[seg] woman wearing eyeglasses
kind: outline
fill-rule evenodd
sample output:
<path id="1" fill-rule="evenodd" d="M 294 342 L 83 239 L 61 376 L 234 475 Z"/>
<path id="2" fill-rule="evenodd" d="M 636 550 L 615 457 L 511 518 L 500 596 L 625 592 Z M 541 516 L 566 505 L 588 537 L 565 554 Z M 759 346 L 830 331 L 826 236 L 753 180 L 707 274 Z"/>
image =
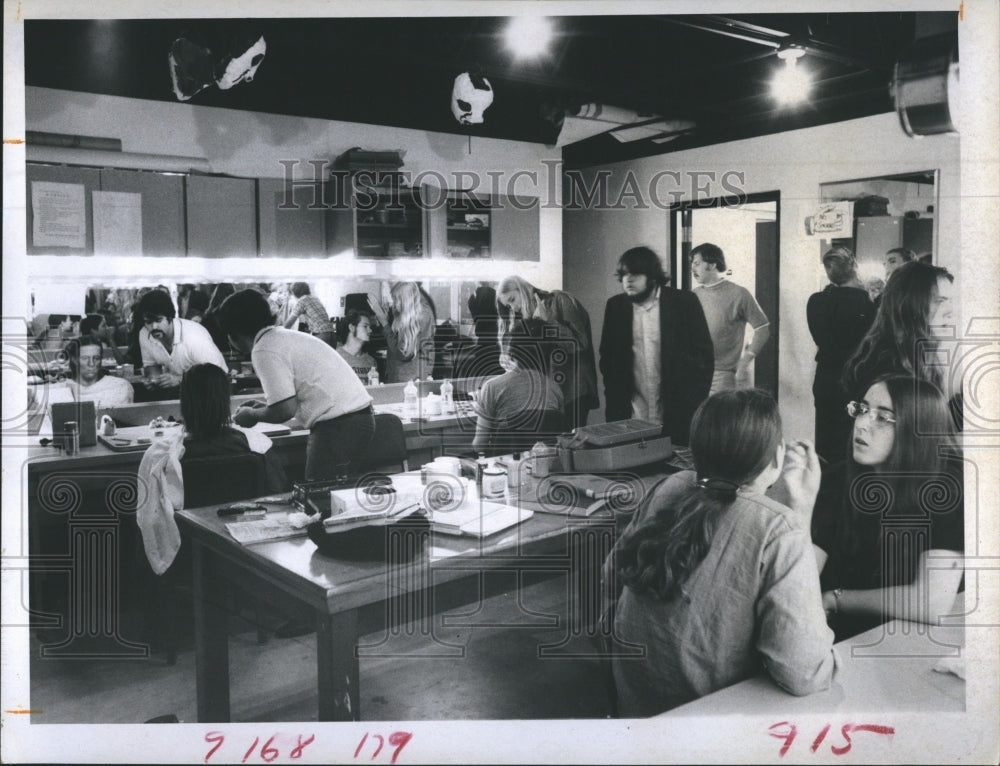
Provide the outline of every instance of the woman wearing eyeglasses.
<path id="1" fill-rule="evenodd" d="M 961 464 L 954 456 L 953 425 L 943 393 L 930 382 L 909 376 L 891 375 L 876 379 L 861 400 L 848 403 L 848 414 L 854 418 L 850 458 L 825 473 L 813 516 L 813 541 L 826 557 L 821 570 L 822 602 L 839 641 L 893 618 L 935 624 L 939 616 L 949 613 L 962 577 L 964 540 Z"/>

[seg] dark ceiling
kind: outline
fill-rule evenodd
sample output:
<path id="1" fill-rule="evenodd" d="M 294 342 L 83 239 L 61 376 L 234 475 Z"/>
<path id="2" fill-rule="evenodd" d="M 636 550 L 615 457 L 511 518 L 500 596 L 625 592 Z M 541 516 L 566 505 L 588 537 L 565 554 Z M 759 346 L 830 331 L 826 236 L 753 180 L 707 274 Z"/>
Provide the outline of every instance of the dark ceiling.
<path id="1" fill-rule="evenodd" d="M 504 17 L 202 20 L 25 21 L 25 80 L 28 85 L 175 102 L 167 61 L 172 42 L 182 35 L 207 41 L 220 40 L 240 28 L 264 35 L 268 50 L 254 80 L 224 91 L 212 86 L 196 95 L 187 103 L 553 144 L 559 130 L 542 116 L 548 106 L 595 102 L 697 123 L 694 131 L 662 145 L 646 140 L 623 144 L 603 134 L 563 148 L 569 167 L 630 158 L 871 115 L 893 110 L 889 87 L 894 61 L 915 38 L 956 29 L 957 13 L 867 13 L 773 14 L 730 16 L 632 15 L 553 17 L 558 34 L 548 56 L 534 61 L 515 61 L 503 44 Z M 780 65 L 775 46 L 794 40 L 807 49 L 802 61 L 815 75 L 810 102 L 795 109 L 777 106 L 768 93 L 768 80 Z M 449 109 L 455 75 L 477 65 L 493 86 L 495 97 L 482 126 L 461 126 Z"/>

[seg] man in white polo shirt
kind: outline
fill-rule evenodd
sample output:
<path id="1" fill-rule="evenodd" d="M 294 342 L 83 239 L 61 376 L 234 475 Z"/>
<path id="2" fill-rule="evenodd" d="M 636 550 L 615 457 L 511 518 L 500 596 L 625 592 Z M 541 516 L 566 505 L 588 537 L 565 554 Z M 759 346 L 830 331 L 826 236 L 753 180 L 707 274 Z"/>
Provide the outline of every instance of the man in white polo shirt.
<path id="1" fill-rule="evenodd" d="M 266 403 L 249 403 L 236 410 L 234 420 L 239 426 L 250 427 L 258 422 L 283 423 L 294 417 L 309 429 L 305 471 L 306 480 L 343 478 L 357 471 L 357 460 L 365 455 L 374 433 L 374 416 L 372 398 L 350 366 L 333 348 L 315 336 L 274 326 L 274 320 L 266 297 L 256 290 L 245 289 L 229 297 L 219 310 L 218 318 L 234 349 L 244 353 L 249 352 L 266 397 Z"/>
<path id="2" fill-rule="evenodd" d="M 159 289 L 154 289 L 144 295 L 137 305 L 137 316 L 141 318 L 144 326 L 139 335 L 139 342 L 143 366 L 158 364 L 164 368 L 160 374 L 149 377 L 149 384 L 160 389 L 179 387 L 184 371 L 197 364 L 210 363 L 228 372 L 224 357 L 206 329 L 196 322 L 176 317 L 176 311 L 168 293 Z"/>
<path id="3" fill-rule="evenodd" d="M 754 297 L 747 289 L 724 278 L 727 268 L 723 251 L 716 244 L 704 243 L 692 249 L 690 254 L 692 275 L 697 283 L 694 290 L 701 303 L 710 332 L 714 349 L 714 371 L 710 393 L 747 386 L 750 366 L 767 341 L 770 334 L 769 321 Z M 752 341 L 744 349 L 743 345 L 747 323 L 754 329 Z"/>

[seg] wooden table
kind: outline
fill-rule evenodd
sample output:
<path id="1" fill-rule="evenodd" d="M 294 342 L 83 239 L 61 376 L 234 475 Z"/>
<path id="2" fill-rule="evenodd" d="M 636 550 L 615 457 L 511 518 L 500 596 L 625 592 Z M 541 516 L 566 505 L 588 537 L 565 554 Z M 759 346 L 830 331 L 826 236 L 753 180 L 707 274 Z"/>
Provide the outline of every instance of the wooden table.
<path id="1" fill-rule="evenodd" d="M 234 590 L 248 591 L 272 606 L 307 618 L 317 633 L 318 720 L 360 720 L 358 638 L 377 629 L 398 626 L 417 609 L 432 614 L 481 598 L 484 572 L 533 570 L 555 576 L 562 572 L 593 578 L 615 535 L 613 518 L 578 519 L 538 513 L 520 525 L 482 540 L 430 532 L 429 548 L 409 563 L 388 566 L 385 560 L 362 562 L 339 560 L 321 554 L 307 536 L 242 546 L 228 534 L 214 507 L 181 511 L 176 517 L 184 537 L 193 548 L 198 720 L 206 723 L 230 720 L 228 636 L 223 605 Z"/>
<path id="2" fill-rule="evenodd" d="M 932 626 L 894 620 L 836 644 L 842 663 L 829 690 L 798 698 L 781 690 L 769 677 L 761 676 L 736 684 L 662 714 L 668 717 L 737 714 L 774 714 L 784 719 L 802 714 L 844 712 L 965 712 L 965 682 L 954 674 L 937 672 L 932 669 L 943 657 L 964 657 L 964 628 L 960 625 Z M 952 613 L 963 614 L 964 595 L 960 593 Z"/>

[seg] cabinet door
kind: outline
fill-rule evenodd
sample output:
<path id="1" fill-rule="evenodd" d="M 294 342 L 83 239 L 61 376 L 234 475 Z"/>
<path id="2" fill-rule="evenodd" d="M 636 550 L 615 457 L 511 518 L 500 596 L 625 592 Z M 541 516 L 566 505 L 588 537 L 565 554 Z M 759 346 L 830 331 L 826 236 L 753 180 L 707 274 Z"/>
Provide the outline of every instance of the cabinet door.
<path id="1" fill-rule="evenodd" d="M 27 254 L 60 255 L 64 254 L 81 255 L 93 255 L 93 225 L 92 192 L 100 189 L 100 169 L 93 168 L 45 165 L 27 163 L 26 168 L 27 194 Z M 59 205 L 53 204 L 49 210 L 35 212 L 32 197 L 33 184 L 37 182 L 82 185 L 85 212 L 84 223 L 85 231 L 83 247 L 40 244 L 45 240 L 39 239 L 39 244 L 35 243 L 34 230 L 36 214 L 40 214 L 39 224 L 44 230 L 54 232 L 65 232 L 66 228 L 60 220 L 66 213 L 65 220 L 72 228 L 73 224 L 71 211 L 61 210 Z"/>
<path id="2" fill-rule="evenodd" d="M 141 194 L 142 255 L 155 256 L 182 256 L 186 254 L 186 247 L 183 176 L 156 172 L 106 168 L 101 170 L 101 191 L 117 191 Z"/>
<path id="3" fill-rule="evenodd" d="M 501 196 L 494 201 L 491 212 L 491 258 L 495 260 L 540 261 L 540 229 L 539 198 L 510 198 Z"/>
<path id="4" fill-rule="evenodd" d="M 258 256 L 256 185 L 255 179 L 203 176 L 189 176 L 186 181 L 187 193 L 187 252 L 189 256 L 212 257 L 254 257 Z"/>
<path id="5" fill-rule="evenodd" d="M 902 246 L 911 249 L 919 257 L 933 252 L 933 240 L 934 218 L 922 218 L 918 219 L 903 219 Z"/>
<path id="6" fill-rule="evenodd" d="M 260 254 L 264 257 L 306 257 L 323 255 L 325 249 L 324 212 L 321 184 L 292 184 L 282 179 L 258 179 Z"/>

